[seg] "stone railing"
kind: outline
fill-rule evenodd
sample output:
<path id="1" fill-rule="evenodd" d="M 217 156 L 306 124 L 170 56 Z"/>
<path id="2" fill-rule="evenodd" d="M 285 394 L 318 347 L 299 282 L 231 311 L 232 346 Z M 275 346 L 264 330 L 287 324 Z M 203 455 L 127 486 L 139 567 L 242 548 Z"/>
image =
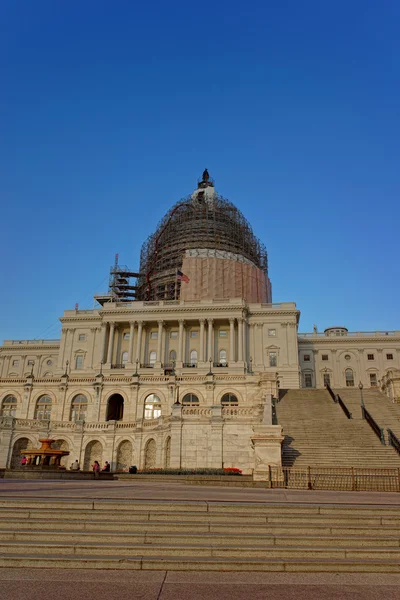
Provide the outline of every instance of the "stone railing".
<path id="1" fill-rule="evenodd" d="M 225 418 L 239 417 L 246 418 L 252 418 L 259 412 L 252 407 L 222 407 L 222 417 Z"/>
<path id="2" fill-rule="evenodd" d="M 363 337 L 384 337 L 393 336 L 400 337 L 400 331 L 374 331 L 368 332 L 346 332 L 342 334 L 338 335 L 332 334 L 334 333 L 327 334 L 323 332 L 312 332 L 298 333 L 298 338 L 334 338 Z"/>
<path id="3" fill-rule="evenodd" d="M 212 409 L 208 407 L 196 407 L 190 406 L 192 407 L 186 407 L 182 408 L 182 416 L 189 417 L 211 417 L 212 415 Z"/>

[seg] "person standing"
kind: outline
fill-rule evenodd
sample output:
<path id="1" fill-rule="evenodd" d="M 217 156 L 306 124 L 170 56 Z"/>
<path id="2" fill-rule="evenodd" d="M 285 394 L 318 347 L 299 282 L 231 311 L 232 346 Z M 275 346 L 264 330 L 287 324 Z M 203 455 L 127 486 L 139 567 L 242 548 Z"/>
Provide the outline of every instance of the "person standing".
<path id="1" fill-rule="evenodd" d="M 96 460 L 95 459 L 93 466 L 92 464 L 92 468 L 94 473 L 94 478 L 97 479 L 99 478 L 100 466 L 99 462 Z"/>

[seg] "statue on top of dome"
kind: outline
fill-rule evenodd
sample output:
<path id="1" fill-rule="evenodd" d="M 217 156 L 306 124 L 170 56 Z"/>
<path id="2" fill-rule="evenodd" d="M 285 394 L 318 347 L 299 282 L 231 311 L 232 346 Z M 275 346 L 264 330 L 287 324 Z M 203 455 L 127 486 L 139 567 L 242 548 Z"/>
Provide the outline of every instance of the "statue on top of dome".
<path id="1" fill-rule="evenodd" d="M 207 168 L 203 171 L 203 173 L 202 177 L 204 182 L 208 182 L 209 180 L 209 174 Z"/>

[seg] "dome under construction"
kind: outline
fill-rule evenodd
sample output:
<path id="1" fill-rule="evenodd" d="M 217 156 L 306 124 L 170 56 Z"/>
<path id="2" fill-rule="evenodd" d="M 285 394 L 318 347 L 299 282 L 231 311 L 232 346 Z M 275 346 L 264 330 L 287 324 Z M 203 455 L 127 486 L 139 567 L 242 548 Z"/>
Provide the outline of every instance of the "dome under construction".
<path id="1" fill-rule="evenodd" d="M 265 247 L 254 234 L 250 225 L 241 212 L 230 202 L 215 192 L 214 183 L 206 169 L 193 194 L 175 204 L 162 219 L 156 230 L 142 245 L 140 260 L 140 274 L 137 281 L 136 300 L 191 300 L 244 298 L 249 302 L 271 302 L 271 289 L 268 273 L 267 253 Z"/>

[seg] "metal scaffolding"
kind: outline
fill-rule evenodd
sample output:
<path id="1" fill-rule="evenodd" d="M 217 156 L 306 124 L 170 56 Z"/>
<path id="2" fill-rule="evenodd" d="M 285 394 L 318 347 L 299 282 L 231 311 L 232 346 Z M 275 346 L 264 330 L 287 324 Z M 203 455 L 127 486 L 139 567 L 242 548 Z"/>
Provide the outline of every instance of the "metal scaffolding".
<path id="1" fill-rule="evenodd" d="M 159 223 L 155 232 L 149 236 L 142 246 L 140 260 L 140 274 L 137 280 L 136 299 L 141 300 L 171 300 L 180 298 L 180 282 L 176 278 L 177 269 L 181 269 L 185 251 L 193 249 L 210 249 L 230 252 L 244 257 L 268 276 L 268 264 L 266 248 L 254 234 L 250 225 L 241 212 L 229 201 L 216 193 L 206 199 L 201 189 L 214 184 L 210 183 L 208 174 L 199 185 L 200 192 L 179 201 L 170 209 Z"/>

